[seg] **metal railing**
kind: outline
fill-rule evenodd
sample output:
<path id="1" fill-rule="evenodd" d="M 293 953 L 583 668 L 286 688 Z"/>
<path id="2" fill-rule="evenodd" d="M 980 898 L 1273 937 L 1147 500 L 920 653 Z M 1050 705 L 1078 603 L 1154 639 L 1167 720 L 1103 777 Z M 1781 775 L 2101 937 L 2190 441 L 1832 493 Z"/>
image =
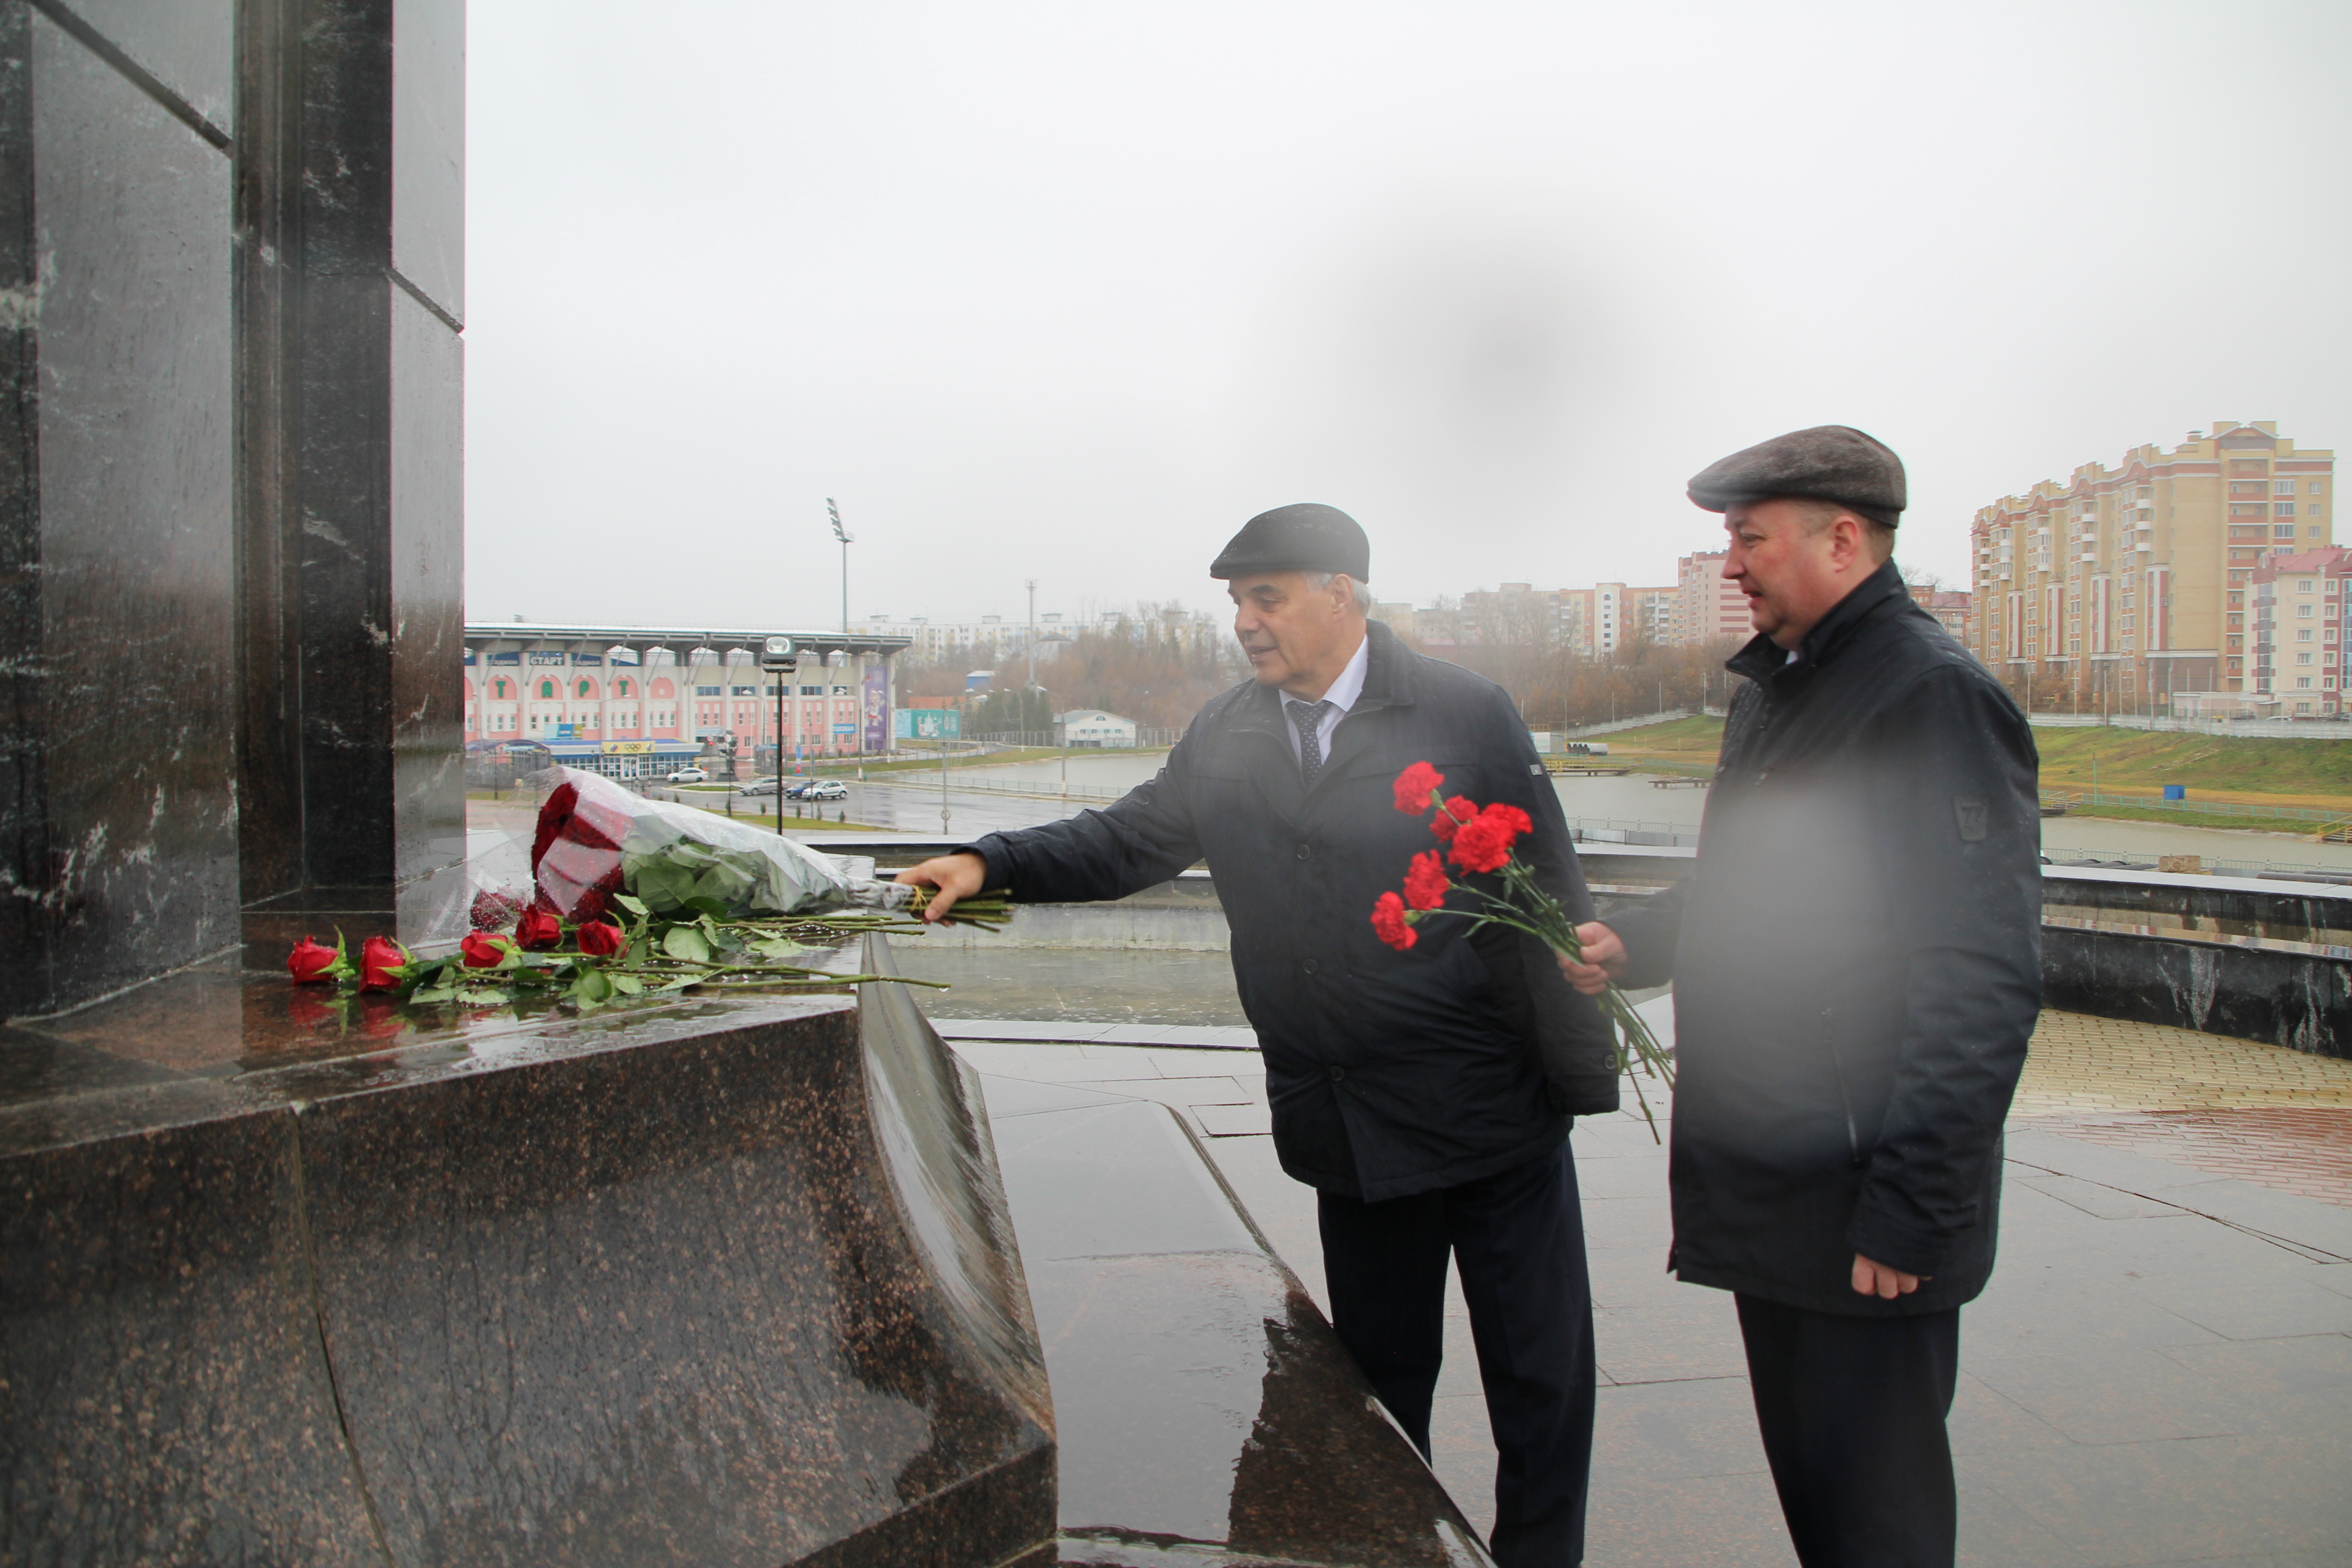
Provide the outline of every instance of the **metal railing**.
<path id="1" fill-rule="evenodd" d="M 2315 824 L 2336 824 L 2348 815 L 2342 808 L 2309 808 L 2222 801 L 2176 800 L 2106 791 L 2083 791 L 2047 789 L 2039 792 L 2043 805 L 2109 805 L 2200 815 Z"/>

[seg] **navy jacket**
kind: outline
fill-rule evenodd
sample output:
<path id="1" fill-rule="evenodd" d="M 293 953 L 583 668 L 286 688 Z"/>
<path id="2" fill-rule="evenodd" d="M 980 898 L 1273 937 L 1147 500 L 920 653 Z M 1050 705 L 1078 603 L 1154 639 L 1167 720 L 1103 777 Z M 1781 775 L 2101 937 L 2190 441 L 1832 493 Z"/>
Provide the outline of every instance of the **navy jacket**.
<path id="1" fill-rule="evenodd" d="M 1979 1294 L 1994 1264 L 2002 1127 L 2041 1003 L 2038 760 L 2025 719 L 1999 683 L 1911 599 L 1891 563 L 1859 586 L 1803 639 L 1797 660 L 1760 636 L 1728 665 L 1749 680 L 1732 700 L 1694 877 L 1680 888 L 1609 917 L 1629 951 L 1628 985 L 1675 982 L 1677 1078 L 1670 1166 L 1676 1270 L 1683 1279 L 1831 1313 L 1893 1315 L 1948 1310 Z M 1848 1281 L 1855 1252 L 1927 1280 L 1893 1303 L 1855 1295 Z"/>
<path id="2" fill-rule="evenodd" d="M 1470 671 L 1412 653 L 1382 624 L 1371 623 L 1364 692 L 1333 735 L 1330 756 L 1311 790 L 1304 783 L 1276 689 L 1247 681 L 1207 703 L 1156 778 L 1107 808 L 1037 828 L 992 835 L 971 847 L 987 859 L 990 883 L 1027 902 L 1114 900 L 1157 884 L 1205 858 L 1227 915 L 1237 991 L 1264 1051 L 1276 1151 L 1288 1173 L 1320 1189 L 1376 1201 L 1456 1184 L 1507 1169 L 1557 1148 L 1571 1115 L 1614 1110 L 1617 1084 L 1598 1009 L 1567 986 L 1542 944 L 1496 927 L 1471 934 L 1463 920 L 1424 920 L 1415 947 L 1399 953 L 1378 942 L 1369 920 L 1380 893 L 1400 889 L 1412 855 L 1438 846 L 1425 822 L 1393 808 L 1391 781 L 1412 762 L 1426 759 L 1445 775 L 1444 793 L 1518 805 L 1536 823 L 1518 852 L 1577 920 L 1592 917 L 1558 797 L 1507 693 Z"/>

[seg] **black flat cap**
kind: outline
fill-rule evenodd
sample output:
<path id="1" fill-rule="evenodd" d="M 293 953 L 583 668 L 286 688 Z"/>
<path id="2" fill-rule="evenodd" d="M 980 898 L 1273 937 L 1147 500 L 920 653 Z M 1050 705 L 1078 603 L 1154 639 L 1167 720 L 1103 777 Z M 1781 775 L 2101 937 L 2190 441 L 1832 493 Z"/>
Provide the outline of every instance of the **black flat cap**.
<path id="1" fill-rule="evenodd" d="M 1867 434 L 1848 426 L 1824 426 L 1791 432 L 1727 456 L 1688 480 L 1688 499 L 1705 510 L 1722 513 L 1728 506 L 1776 497 L 1803 497 L 1833 501 L 1871 521 L 1894 528 L 1907 502 L 1906 473 L 1898 455 Z"/>
<path id="2" fill-rule="evenodd" d="M 1210 575 L 1220 580 L 1265 572 L 1307 571 L 1343 574 L 1359 583 L 1369 581 L 1369 541 L 1360 525 L 1343 510 L 1318 503 L 1297 503 L 1268 510 L 1251 519 L 1229 542 L 1210 567 Z"/>

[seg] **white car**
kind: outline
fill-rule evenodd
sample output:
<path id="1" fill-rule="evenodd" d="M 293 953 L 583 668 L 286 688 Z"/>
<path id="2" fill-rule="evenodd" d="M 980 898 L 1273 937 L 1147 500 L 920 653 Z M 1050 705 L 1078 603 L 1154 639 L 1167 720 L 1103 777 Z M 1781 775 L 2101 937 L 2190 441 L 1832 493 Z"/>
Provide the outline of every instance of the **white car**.
<path id="1" fill-rule="evenodd" d="M 806 800 L 824 800 L 837 801 L 846 799 L 849 793 L 845 784 L 835 780 L 823 780 L 809 785 L 800 794 L 800 798 Z"/>
<path id="2" fill-rule="evenodd" d="M 699 767 L 689 766 L 671 773 L 666 776 L 666 782 L 672 784 L 700 784 L 708 782 L 709 776 L 707 771 Z"/>

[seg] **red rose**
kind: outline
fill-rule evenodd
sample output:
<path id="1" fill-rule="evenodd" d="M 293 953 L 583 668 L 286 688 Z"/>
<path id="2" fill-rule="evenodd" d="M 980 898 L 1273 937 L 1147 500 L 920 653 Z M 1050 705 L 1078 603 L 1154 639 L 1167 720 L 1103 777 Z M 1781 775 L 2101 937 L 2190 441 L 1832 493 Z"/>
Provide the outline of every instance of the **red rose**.
<path id="1" fill-rule="evenodd" d="M 1387 891 L 1380 896 L 1370 920 L 1379 940 L 1400 952 L 1409 949 L 1417 942 L 1417 934 L 1407 922 L 1403 902 L 1395 891 Z"/>
<path id="2" fill-rule="evenodd" d="M 484 889 L 476 896 L 470 907 L 470 928 L 475 931 L 502 931 L 509 928 L 523 908 L 521 900 L 513 893 L 500 889 Z"/>
<path id="3" fill-rule="evenodd" d="M 527 951 L 551 949 L 560 943 L 562 937 L 561 921 L 553 912 L 542 908 L 534 907 L 524 911 L 518 921 L 514 933 L 516 944 Z"/>
<path id="4" fill-rule="evenodd" d="M 475 931 L 467 934 L 460 942 L 459 949 L 464 965 L 470 968 L 494 968 L 500 963 L 513 944 L 505 937 L 483 931 Z"/>
<path id="5" fill-rule="evenodd" d="M 1415 910 L 1432 910 L 1439 907 L 1452 885 L 1444 867 L 1442 855 L 1433 849 L 1417 854 L 1412 858 L 1404 882 L 1404 901 Z"/>
<path id="6" fill-rule="evenodd" d="M 368 938 L 361 955 L 361 988 L 363 992 L 396 989 L 402 978 L 394 973 L 407 963 L 407 955 L 395 942 L 378 936 Z"/>
<path id="7" fill-rule="evenodd" d="M 625 950 L 626 943 L 621 930 L 616 926 L 604 921 L 592 921 L 577 927 L 576 935 L 580 952 L 585 955 L 604 957 L 618 955 Z"/>
<path id="8" fill-rule="evenodd" d="M 1522 809 L 1499 802 L 1486 807 L 1473 819 L 1464 824 L 1454 837 L 1448 857 L 1454 865 L 1474 872 L 1492 872 L 1499 869 L 1509 860 L 1513 843 L 1518 836 L 1532 829 L 1532 821 Z"/>
<path id="9" fill-rule="evenodd" d="M 1426 761 L 1419 761 L 1412 763 L 1397 777 L 1393 786 L 1395 809 L 1409 815 L 1420 816 L 1429 809 L 1431 793 L 1444 783 L 1444 777 Z"/>
<path id="10" fill-rule="evenodd" d="M 337 977 L 337 971 L 341 963 L 341 955 L 338 949 L 323 946 L 307 936 L 291 950 L 287 965 L 294 984 L 303 984 L 330 981 Z"/>
<path id="11" fill-rule="evenodd" d="M 1438 816 L 1432 822 L 1432 832 L 1443 842 L 1451 842 L 1460 826 L 1472 820 L 1478 814 L 1478 806 L 1463 797 L 1457 796 L 1443 802 Z"/>

